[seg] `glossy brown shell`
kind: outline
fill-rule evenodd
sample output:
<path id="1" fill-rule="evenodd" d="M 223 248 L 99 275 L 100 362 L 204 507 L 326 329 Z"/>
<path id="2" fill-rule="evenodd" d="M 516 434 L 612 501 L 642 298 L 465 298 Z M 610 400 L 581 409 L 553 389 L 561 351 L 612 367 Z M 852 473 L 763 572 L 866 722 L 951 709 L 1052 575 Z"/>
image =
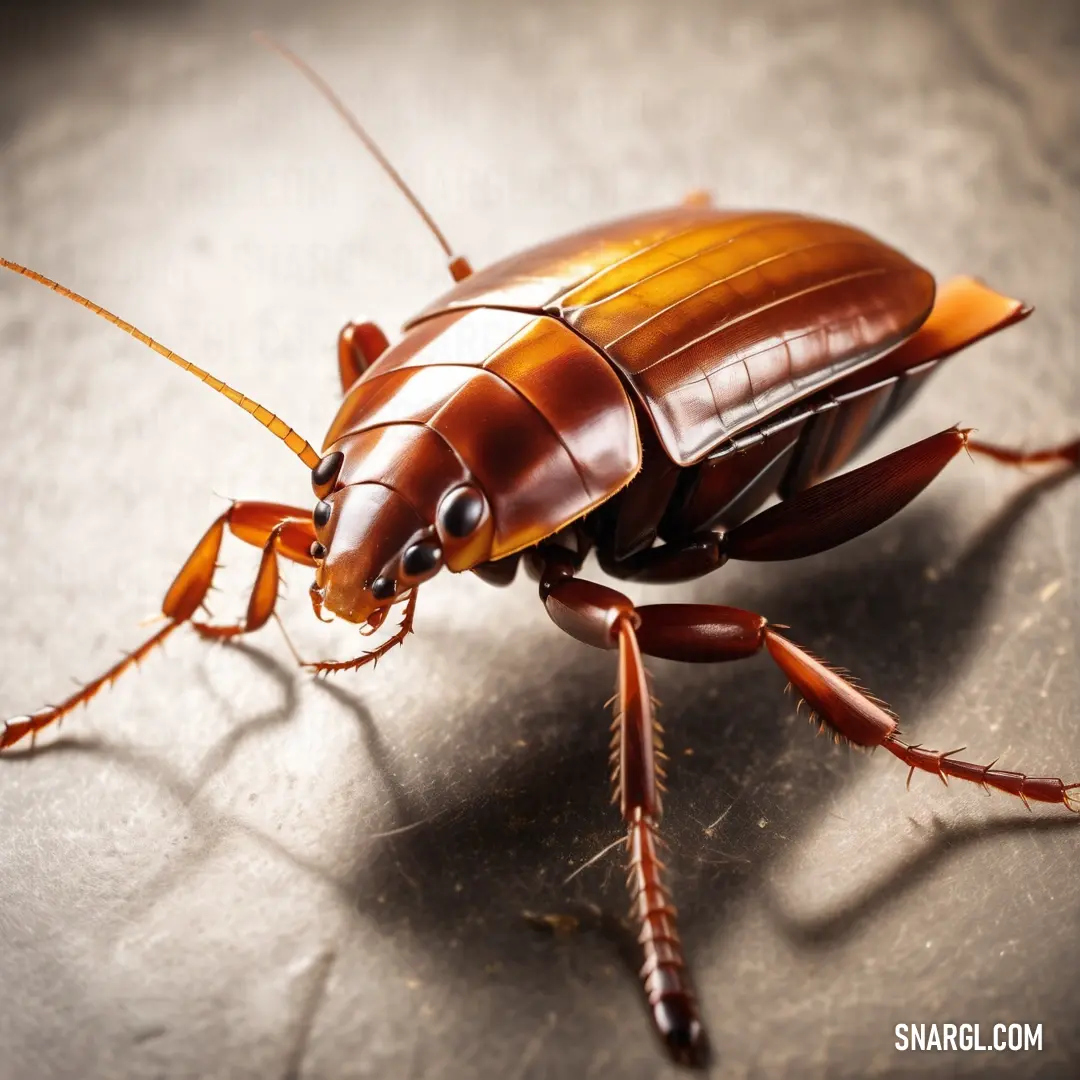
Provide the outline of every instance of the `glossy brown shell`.
<path id="1" fill-rule="evenodd" d="M 557 317 L 611 361 L 637 394 L 671 459 L 679 465 L 692 465 L 730 437 L 886 353 L 914 333 L 930 312 L 934 297 L 934 278 L 904 255 L 851 226 L 790 213 L 728 211 L 686 206 L 625 219 L 548 243 L 503 260 L 465 279 L 408 324 L 415 327 L 463 308 L 502 308 Z M 549 361 L 558 370 L 562 359 L 553 353 Z"/>
<path id="2" fill-rule="evenodd" d="M 444 312 L 417 325 L 376 361 L 350 389 L 325 439 L 325 450 L 343 450 L 340 484 L 374 483 L 395 489 L 426 523 L 434 522 L 439 500 L 458 483 L 474 483 L 486 493 L 495 527 L 491 545 L 469 564 L 501 558 L 538 542 L 603 502 L 629 483 L 642 464 L 634 405 L 609 361 L 561 321 L 538 313 L 484 309 Z"/>

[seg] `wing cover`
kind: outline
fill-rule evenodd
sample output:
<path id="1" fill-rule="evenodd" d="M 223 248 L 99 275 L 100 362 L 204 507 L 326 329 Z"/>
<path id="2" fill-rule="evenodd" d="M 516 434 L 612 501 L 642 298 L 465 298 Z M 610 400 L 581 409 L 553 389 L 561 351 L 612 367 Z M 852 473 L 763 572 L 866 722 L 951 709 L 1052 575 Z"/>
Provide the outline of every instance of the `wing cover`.
<path id="1" fill-rule="evenodd" d="M 466 279 L 418 316 L 414 324 L 448 309 L 500 307 L 558 315 L 586 340 L 603 350 L 637 393 L 671 458 L 680 465 L 691 465 L 728 438 L 891 350 L 916 331 L 932 308 L 935 284 L 930 274 L 897 251 L 851 226 L 790 213 L 725 211 L 684 207 L 626 219 L 557 240 L 506 259 Z"/>

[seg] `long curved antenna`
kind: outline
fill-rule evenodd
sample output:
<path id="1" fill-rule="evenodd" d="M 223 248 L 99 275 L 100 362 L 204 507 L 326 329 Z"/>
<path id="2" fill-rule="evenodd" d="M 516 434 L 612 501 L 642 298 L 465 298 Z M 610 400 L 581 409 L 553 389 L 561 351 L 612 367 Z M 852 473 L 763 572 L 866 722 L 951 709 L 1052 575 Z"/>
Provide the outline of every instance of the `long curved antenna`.
<path id="1" fill-rule="evenodd" d="M 277 53 L 301 73 L 321 94 L 360 140 L 421 217 L 442 248 L 448 260 L 450 271 L 455 281 L 460 281 L 472 272 L 468 263 L 462 256 L 455 256 L 445 236 L 430 214 L 356 117 L 344 104 L 322 77 L 289 48 L 262 31 L 255 31 L 252 36 L 260 44 Z"/>
<path id="2" fill-rule="evenodd" d="M 48 278 L 19 264 L 0 257 L 1 266 L 41 284 L 84 307 L 135 338 L 166 359 L 175 364 L 227 398 L 249 414 L 279 439 L 310 468 L 314 468 L 321 459 L 317 451 L 281 419 L 261 405 L 164 346 L 141 331 L 95 303 Z"/>

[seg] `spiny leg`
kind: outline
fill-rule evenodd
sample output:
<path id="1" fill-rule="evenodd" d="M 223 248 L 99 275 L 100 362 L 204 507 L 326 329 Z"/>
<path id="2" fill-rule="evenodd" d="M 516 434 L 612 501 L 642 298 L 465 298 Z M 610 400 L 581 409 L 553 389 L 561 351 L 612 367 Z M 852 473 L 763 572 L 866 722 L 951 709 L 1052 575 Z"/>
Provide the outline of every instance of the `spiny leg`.
<path id="1" fill-rule="evenodd" d="M 779 633 L 763 616 L 743 610 L 709 605 L 650 605 L 636 608 L 639 619 L 638 639 L 644 654 L 688 662 L 716 662 L 743 658 L 765 649 L 823 725 L 832 730 L 836 738 L 866 748 L 881 746 L 909 766 L 908 781 L 916 768 L 939 776 L 945 783 L 950 776 L 1016 795 L 1027 804 L 1032 801 L 1060 804 L 1071 810 L 1079 809 L 1069 791 L 1080 787 L 1080 783 L 1067 784 L 1057 777 L 1038 777 L 977 764 L 953 757 L 960 750 L 934 751 L 902 740 L 898 721 L 892 713 L 851 678 L 819 660 Z"/>
<path id="2" fill-rule="evenodd" d="M 1025 801 L 1056 803 L 1075 810 L 1070 792 L 1080 787 L 1055 777 L 1037 777 L 958 760 L 952 752 L 933 751 L 903 741 L 896 717 L 854 682 L 785 638 L 764 616 L 746 610 L 716 605 L 670 604 L 635 606 L 628 597 L 605 586 L 574 577 L 573 555 L 553 548 L 536 554 L 534 563 L 548 616 L 564 631 L 589 646 L 620 650 L 618 747 L 620 805 L 630 827 L 632 886 L 657 879 L 651 892 L 635 893 L 647 961 L 642 971 L 657 1027 L 677 1058 L 701 1061 L 706 1042 L 688 985 L 668 895 L 659 879 L 661 866 L 655 855 L 655 831 L 661 808 L 654 756 L 658 749 L 646 733 L 652 730 L 651 705 L 639 654 L 686 662 L 709 663 L 748 658 L 764 649 L 837 738 L 862 747 L 882 746 L 910 767 L 946 778 L 952 776 L 1015 795 Z M 655 900 L 656 928 L 648 919 Z"/>
<path id="3" fill-rule="evenodd" d="M 627 830 L 628 881 L 645 961 L 640 973 L 656 1027 L 675 1060 L 688 1064 L 702 1064 L 707 1053 L 706 1041 L 687 976 L 676 921 L 676 911 L 662 877 L 663 865 L 657 854 L 663 771 L 657 759 L 662 757 L 661 741 L 635 630 L 639 620 L 631 600 L 619 593 L 594 583 L 573 579 L 572 563 L 550 553 L 542 571 L 540 590 L 549 614 L 558 626 L 589 644 L 619 651 L 619 660 L 613 757 L 616 794 Z"/>
<path id="4" fill-rule="evenodd" d="M 693 662 L 735 660 L 765 648 L 810 706 L 839 737 L 863 747 L 883 746 L 910 767 L 909 778 L 914 769 L 976 782 L 1033 801 L 1056 803 L 1074 809 L 1069 792 L 1080 784 L 1066 785 L 1058 778 L 1034 777 L 958 760 L 953 755 L 959 751 L 933 751 L 903 741 L 896 720 L 882 704 L 863 692 L 857 685 L 787 640 L 761 616 L 735 609 L 695 605 L 658 605 L 637 608 L 639 641 L 645 654 Z M 705 573 L 729 558 L 756 560 L 796 559 L 832 548 L 876 526 L 908 503 L 970 440 L 966 432 L 953 428 L 859 468 L 809 488 L 751 518 L 709 545 L 708 538 L 694 538 L 667 556 L 658 548 L 655 565 L 645 562 L 633 568 L 638 578 L 676 566 L 682 571 L 690 570 L 695 558 Z M 1063 447 L 1021 456 L 1034 464 L 1069 460 L 1074 443 Z M 1000 460 L 1012 461 L 1006 453 L 993 448 Z"/>
<path id="5" fill-rule="evenodd" d="M 256 502 L 235 502 L 215 520 L 200 541 L 168 590 L 163 606 L 166 617 L 180 621 L 191 620 L 195 629 L 204 637 L 225 638 L 255 631 L 263 626 L 272 614 L 277 598 L 279 577 L 277 563 L 277 554 L 312 568 L 315 564 L 310 549 L 316 538 L 313 519 L 305 510 L 280 504 Z M 205 607 L 205 597 L 211 586 L 225 527 L 244 542 L 264 549 L 244 622 L 220 626 L 194 620 L 195 611 Z"/>
<path id="6" fill-rule="evenodd" d="M 304 526 L 308 523 L 291 519 L 274 526 L 264 544 L 262 555 L 244 619 L 240 623 L 221 625 L 192 620 L 192 627 L 202 636 L 209 639 L 226 639 L 259 630 L 273 614 L 279 594 L 280 578 L 278 559 L 279 552 L 290 550 L 289 540 L 285 539 L 286 530 L 303 536 L 308 531 Z M 308 564 L 309 560 L 296 559 Z"/>
<path id="7" fill-rule="evenodd" d="M 798 647 L 770 627 L 764 629 L 766 648 L 810 707 L 834 733 L 836 737 L 864 747 L 882 746 L 909 766 L 908 782 L 916 768 L 937 775 L 946 783 L 949 776 L 978 783 L 985 789 L 994 788 L 1019 797 L 1027 805 L 1031 801 L 1061 804 L 1072 811 L 1078 809 L 1068 791 L 1080 787 L 1080 783 L 1066 785 L 1057 777 L 1036 777 L 994 768 L 994 762 L 982 766 L 952 757 L 965 747 L 942 752 L 907 743 L 902 739 L 897 720 L 884 706 L 846 677 Z"/>
<path id="8" fill-rule="evenodd" d="M 140 663 L 143 658 L 164 642 L 167 637 L 181 624 L 179 620 L 171 620 L 134 650 L 124 655 L 120 661 L 100 676 L 82 685 L 77 692 L 59 705 L 47 707 L 33 714 L 4 721 L 3 729 L 0 733 L 0 752 L 29 736 L 33 745 L 37 732 L 55 722 L 60 723 L 63 717 L 98 694 L 104 687 L 112 685 L 124 672 Z"/>
<path id="9" fill-rule="evenodd" d="M 205 636 L 225 637 L 258 629 L 270 616 L 277 593 L 276 553 L 309 566 L 314 565 L 308 550 L 314 539 L 314 527 L 309 514 L 304 510 L 279 504 L 256 502 L 237 502 L 216 519 L 201 539 L 168 589 L 162 605 L 162 614 L 168 621 L 162 628 L 101 675 L 87 683 L 61 703 L 6 722 L 0 736 L 0 751 L 28 736 L 33 740 L 41 729 L 62 719 L 76 708 L 88 702 L 166 640 L 177 627 L 190 620 L 203 605 L 217 566 L 217 559 L 226 526 L 243 541 L 265 548 L 245 623 L 234 627 L 215 627 L 200 623 L 193 624 Z"/>
<path id="10" fill-rule="evenodd" d="M 676 911 L 662 877 L 663 865 L 657 855 L 663 771 L 657 759 L 663 752 L 659 725 L 655 721 L 644 667 L 630 615 L 621 615 L 615 626 L 619 644 L 616 789 L 622 815 L 628 829 L 629 884 L 635 916 L 641 928 L 638 940 L 646 958 L 640 973 L 657 1028 L 677 1060 L 696 1064 L 704 1053 L 704 1037 L 685 971 L 685 963 L 676 923 Z"/>

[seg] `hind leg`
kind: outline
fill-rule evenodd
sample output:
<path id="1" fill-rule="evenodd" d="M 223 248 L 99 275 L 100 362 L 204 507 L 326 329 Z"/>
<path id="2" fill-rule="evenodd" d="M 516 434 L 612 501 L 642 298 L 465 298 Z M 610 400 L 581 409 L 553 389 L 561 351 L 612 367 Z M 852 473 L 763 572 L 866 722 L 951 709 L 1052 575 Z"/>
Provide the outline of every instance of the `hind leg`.
<path id="1" fill-rule="evenodd" d="M 1060 464 L 1072 467 L 1080 466 L 1080 439 L 1048 448 L 1028 451 L 1015 449 L 982 442 L 969 438 L 967 447 L 971 452 L 983 455 L 1001 463 L 1018 467 L 1033 465 Z"/>

